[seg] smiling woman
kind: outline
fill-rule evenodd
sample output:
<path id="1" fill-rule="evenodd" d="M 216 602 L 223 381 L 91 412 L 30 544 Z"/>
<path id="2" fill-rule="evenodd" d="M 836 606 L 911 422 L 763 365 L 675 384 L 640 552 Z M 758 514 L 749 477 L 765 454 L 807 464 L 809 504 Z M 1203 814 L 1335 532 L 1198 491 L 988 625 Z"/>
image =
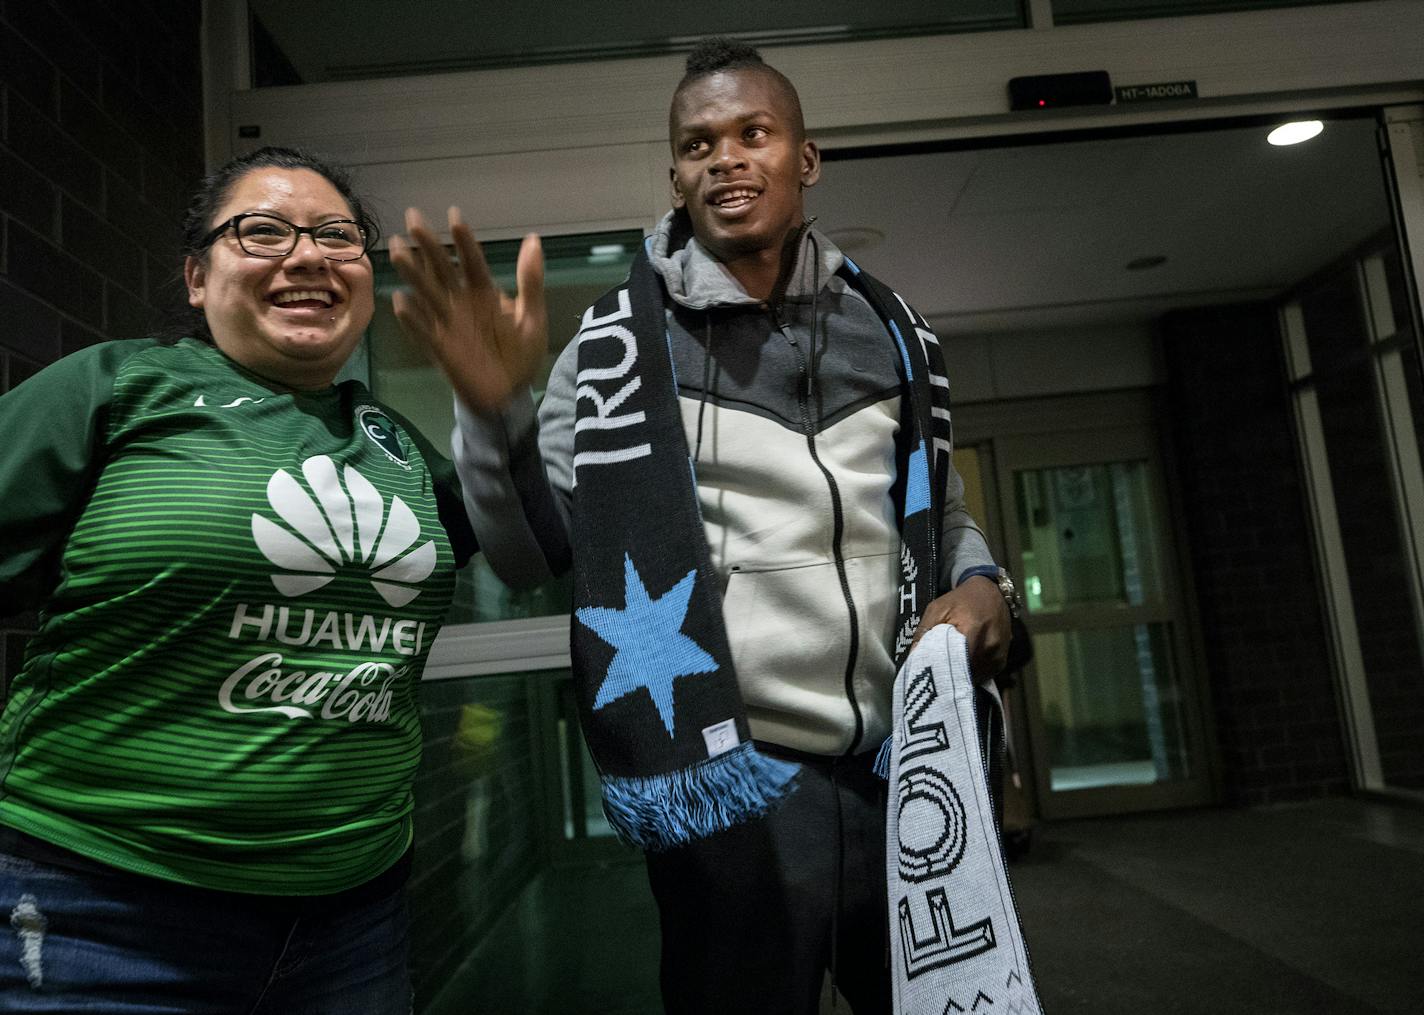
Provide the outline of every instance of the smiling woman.
<path id="1" fill-rule="evenodd" d="M 329 386 L 369 323 L 374 308 L 372 270 L 365 253 L 376 230 L 368 224 L 346 181 L 300 164 L 300 158 L 276 165 L 264 159 L 236 178 L 224 191 L 222 202 L 190 214 L 189 229 L 203 228 L 203 238 L 191 245 L 183 267 L 190 305 L 203 313 L 209 332 L 220 350 L 254 372 L 294 388 L 309 389 Z"/>
<path id="2" fill-rule="evenodd" d="M 0 723 L 0 908 L 24 934 L 0 936 L 0 1009 L 58 1013 L 114 1007 L 143 1012 L 409 1012 L 404 891 L 412 832 L 412 782 L 422 745 L 415 687 L 451 599 L 457 570 L 476 549 L 452 468 L 405 419 L 355 381 L 333 382 L 373 315 L 372 222 L 342 171 L 300 151 L 266 148 L 229 163 L 204 181 L 185 220 L 183 273 L 190 316 L 165 337 L 111 342 L 73 354 L 0 397 L 0 428 L 9 436 L 0 469 L 0 604 L 43 611 Z"/>

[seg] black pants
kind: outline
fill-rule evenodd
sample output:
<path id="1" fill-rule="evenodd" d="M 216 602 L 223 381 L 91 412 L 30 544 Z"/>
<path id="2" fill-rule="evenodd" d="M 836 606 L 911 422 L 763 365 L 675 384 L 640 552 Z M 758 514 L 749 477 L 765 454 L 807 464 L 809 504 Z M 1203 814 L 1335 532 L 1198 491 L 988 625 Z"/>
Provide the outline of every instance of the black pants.
<path id="1" fill-rule="evenodd" d="M 871 772 L 874 752 L 851 758 L 829 758 L 801 754 L 759 744 L 767 753 L 800 762 L 804 768 L 797 788 L 772 814 L 684 847 L 647 856 L 650 883 L 660 910 L 662 937 L 661 986 L 667 1015 L 706 1013 L 749 1015 L 815 1015 L 825 971 L 833 968 L 836 984 L 857 1015 L 886 1015 L 890 1010 L 885 873 L 885 783 Z"/>

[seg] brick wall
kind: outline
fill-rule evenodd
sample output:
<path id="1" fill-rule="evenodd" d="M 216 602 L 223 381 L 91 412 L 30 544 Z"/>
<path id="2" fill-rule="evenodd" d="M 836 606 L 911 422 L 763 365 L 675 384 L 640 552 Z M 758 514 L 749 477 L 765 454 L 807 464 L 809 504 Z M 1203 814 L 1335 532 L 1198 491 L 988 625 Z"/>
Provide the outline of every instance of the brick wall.
<path id="1" fill-rule="evenodd" d="M 1171 426 L 1180 468 L 1181 488 L 1227 794 L 1230 802 L 1253 804 L 1334 794 L 1348 788 L 1348 768 L 1312 556 L 1310 531 L 1273 308 L 1256 304 L 1178 312 L 1163 321 Z"/>
<path id="2" fill-rule="evenodd" d="M 188 194 L 202 170 L 202 110 L 198 3 L 184 0 L 0 0 L 0 394 L 68 352 L 106 339 L 141 337 L 179 293 L 174 287 L 178 229 Z M 3 617 L 12 611 L 0 602 L 0 692 L 17 659 L 21 640 L 33 617 Z"/>

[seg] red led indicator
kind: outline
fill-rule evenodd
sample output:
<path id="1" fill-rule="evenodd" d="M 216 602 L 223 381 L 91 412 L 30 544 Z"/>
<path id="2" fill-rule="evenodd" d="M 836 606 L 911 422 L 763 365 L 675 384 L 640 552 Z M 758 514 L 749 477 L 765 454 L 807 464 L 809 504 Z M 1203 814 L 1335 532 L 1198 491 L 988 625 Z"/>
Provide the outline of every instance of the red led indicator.
<path id="1" fill-rule="evenodd" d="M 1038 106 L 1042 107 L 1046 107 L 1046 100 L 1040 99 L 1038 102 Z"/>

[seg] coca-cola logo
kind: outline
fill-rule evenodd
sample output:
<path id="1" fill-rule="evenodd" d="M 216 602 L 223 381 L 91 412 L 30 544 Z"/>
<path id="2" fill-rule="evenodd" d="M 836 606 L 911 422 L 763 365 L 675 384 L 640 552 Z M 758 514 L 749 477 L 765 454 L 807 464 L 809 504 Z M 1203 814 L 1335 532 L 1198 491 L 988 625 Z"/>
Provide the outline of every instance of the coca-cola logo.
<path id="1" fill-rule="evenodd" d="M 237 668 L 225 679 L 219 691 L 219 702 L 224 711 L 236 714 L 275 712 L 294 719 L 311 718 L 376 723 L 389 719 L 395 681 L 408 673 L 408 667 L 379 662 L 362 662 L 347 672 L 288 670 L 283 668 L 284 658 L 278 653 L 272 652 L 255 657 Z"/>

